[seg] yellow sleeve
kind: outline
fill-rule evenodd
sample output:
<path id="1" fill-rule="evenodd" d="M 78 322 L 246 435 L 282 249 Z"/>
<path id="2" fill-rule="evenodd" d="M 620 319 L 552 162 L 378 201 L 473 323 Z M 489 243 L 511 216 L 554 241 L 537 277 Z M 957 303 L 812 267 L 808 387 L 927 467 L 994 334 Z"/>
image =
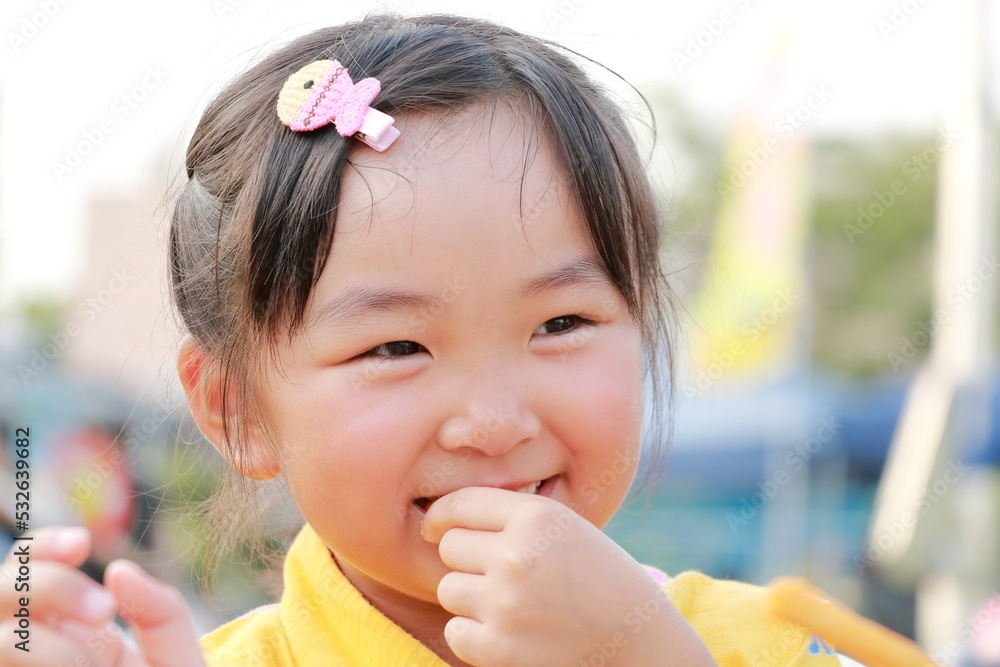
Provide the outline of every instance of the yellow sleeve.
<path id="1" fill-rule="evenodd" d="M 706 644 L 720 667 L 839 667 L 839 661 L 828 646 L 804 629 L 769 615 L 766 611 L 767 589 L 735 581 L 716 580 L 698 572 L 685 572 L 669 580 L 664 587 L 673 602 Z"/>
<path id="2" fill-rule="evenodd" d="M 208 633 L 199 640 L 208 667 L 293 667 L 294 662 L 280 623 L 276 605 L 268 605 L 252 611 Z"/>

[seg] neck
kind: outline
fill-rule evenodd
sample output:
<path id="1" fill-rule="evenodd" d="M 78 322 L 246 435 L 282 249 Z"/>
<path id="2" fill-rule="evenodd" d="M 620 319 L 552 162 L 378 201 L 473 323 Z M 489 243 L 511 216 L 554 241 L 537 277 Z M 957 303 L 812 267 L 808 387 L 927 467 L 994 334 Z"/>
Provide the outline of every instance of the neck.
<path id="1" fill-rule="evenodd" d="M 472 667 L 457 657 L 444 639 L 444 626 L 454 616 L 435 602 L 429 602 L 406 595 L 371 578 L 347 564 L 340 561 L 332 554 L 334 562 L 348 580 L 370 604 L 433 652 L 451 667 Z"/>

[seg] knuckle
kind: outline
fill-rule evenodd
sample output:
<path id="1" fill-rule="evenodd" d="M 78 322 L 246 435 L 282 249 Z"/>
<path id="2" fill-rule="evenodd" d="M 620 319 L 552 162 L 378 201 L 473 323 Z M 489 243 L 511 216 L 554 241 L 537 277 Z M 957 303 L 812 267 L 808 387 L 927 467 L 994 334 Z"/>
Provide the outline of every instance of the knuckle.
<path id="1" fill-rule="evenodd" d="M 516 593 L 506 590 L 497 594 L 494 601 L 494 611 L 500 618 L 507 619 L 514 619 L 518 618 L 523 614 L 524 608 L 523 602 Z"/>
<path id="2" fill-rule="evenodd" d="M 551 510 L 544 498 L 540 498 L 532 496 L 525 499 L 515 512 L 515 520 L 519 523 L 523 524 L 529 527 L 534 527 L 550 520 Z"/>
<path id="3" fill-rule="evenodd" d="M 443 576 L 437 587 L 437 594 L 440 602 L 447 607 L 450 603 L 454 602 L 453 596 L 457 590 L 456 584 L 458 580 L 453 571 Z"/>
<path id="4" fill-rule="evenodd" d="M 503 567 L 509 571 L 518 574 L 522 573 L 528 569 L 531 563 L 532 558 L 530 556 L 533 552 L 523 547 L 518 548 L 512 547 L 503 551 L 500 558 Z"/>
<path id="5" fill-rule="evenodd" d="M 450 530 L 440 536 L 438 543 L 438 550 L 442 558 L 446 558 L 451 553 L 453 548 L 456 546 L 454 542 L 457 538 L 456 531 Z"/>
<path id="6" fill-rule="evenodd" d="M 516 643 L 508 638 L 500 637 L 493 635 L 486 639 L 486 644 L 488 648 L 488 653 L 494 661 L 490 662 L 498 667 L 516 667 L 519 663 L 520 656 L 521 652 L 517 650 Z"/>

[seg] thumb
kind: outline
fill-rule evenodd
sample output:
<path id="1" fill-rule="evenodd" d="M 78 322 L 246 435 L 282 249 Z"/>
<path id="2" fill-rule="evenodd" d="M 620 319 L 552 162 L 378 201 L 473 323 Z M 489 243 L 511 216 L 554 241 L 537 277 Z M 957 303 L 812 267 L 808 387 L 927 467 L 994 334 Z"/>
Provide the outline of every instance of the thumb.
<path id="1" fill-rule="evenodd" d="M 131 561 L 120 559 L 108 564 L 105 574 L 105 585 L 117 599 L 120 617 L 132 628 L 147 663 L 152 667 L 193 667 L 205 665 L 185 601 L 179 590 L 152 577 Z"/>

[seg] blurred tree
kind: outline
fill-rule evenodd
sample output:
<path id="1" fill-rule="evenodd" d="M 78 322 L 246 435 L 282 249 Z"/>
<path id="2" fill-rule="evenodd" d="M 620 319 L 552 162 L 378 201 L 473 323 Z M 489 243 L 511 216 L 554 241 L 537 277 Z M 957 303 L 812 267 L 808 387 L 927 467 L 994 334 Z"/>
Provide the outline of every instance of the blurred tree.
<path id="1" fill-rule="evenodd" d="M 646 92 L 647 97 L 655 115 L 658 143 L 662 149 L 653 165 L 662 180 L 657 195 L 659 207 L 667 223 L 663 232 L 668 264 L 673 272 L 674 287 L 685 299 L 695 291 L 711 242 L 715 215 L 719 202 L 719 195 L 716 185 L 722 177 L 725 132 L 721 130 L 722 119 L 710 119 L 692 109 L 673 91 L 664 87 L 658 87 Z"/>
<path id="2" fill-rule="evenodd" d="M 28 324 L 32 335 L 43 339 L 47 334 L 54 333 L 62 328 L 68 311 L 69 303 L 50 297 L 37 297 L 23 300 L 16 304 L 14 317 Z"/>
<path id="3" fill-rule="evenodd" d="M 932 137 L 884 137 L 819 140 L 816 144 L 813 179 L 813 245 L 811 261 L 814 301 L 813 358 L 818 366 L 863 378 L 906 369 L 890 361 L 890 353 L 898 354 L 904 338 L 911 339 L 931 314 L 932 250 L 938 151 Z M 927 353 L 925 346 L 917 356 Z"/>
<path id="4" fill-rule="evenodd" d="M 811 249 L 806 261 L 812 280 L 812 359 L 818 367 L 859 379 L 905 371 L 927 353 L 927 345 L 916 345 L 916 354 L 902 364 L 892 357 L 931 319 L 932 248 L 938 161 L 948 143 L 935 134 L 916 136 L 895 135 L 816 138 L 813 147 Z M 675 287 L 686 300 L 696 288 L 711 240 L 720 200 L 716 186 L 722 174 L 726 120 L 709 118 L 688 106 L 679 96 L 665 87 L 645 91 L 656 116 L 657 140 L 665 151 L 654 164 L 662 181 L 659 201 L 666 218 L 665 240 Z"/>

